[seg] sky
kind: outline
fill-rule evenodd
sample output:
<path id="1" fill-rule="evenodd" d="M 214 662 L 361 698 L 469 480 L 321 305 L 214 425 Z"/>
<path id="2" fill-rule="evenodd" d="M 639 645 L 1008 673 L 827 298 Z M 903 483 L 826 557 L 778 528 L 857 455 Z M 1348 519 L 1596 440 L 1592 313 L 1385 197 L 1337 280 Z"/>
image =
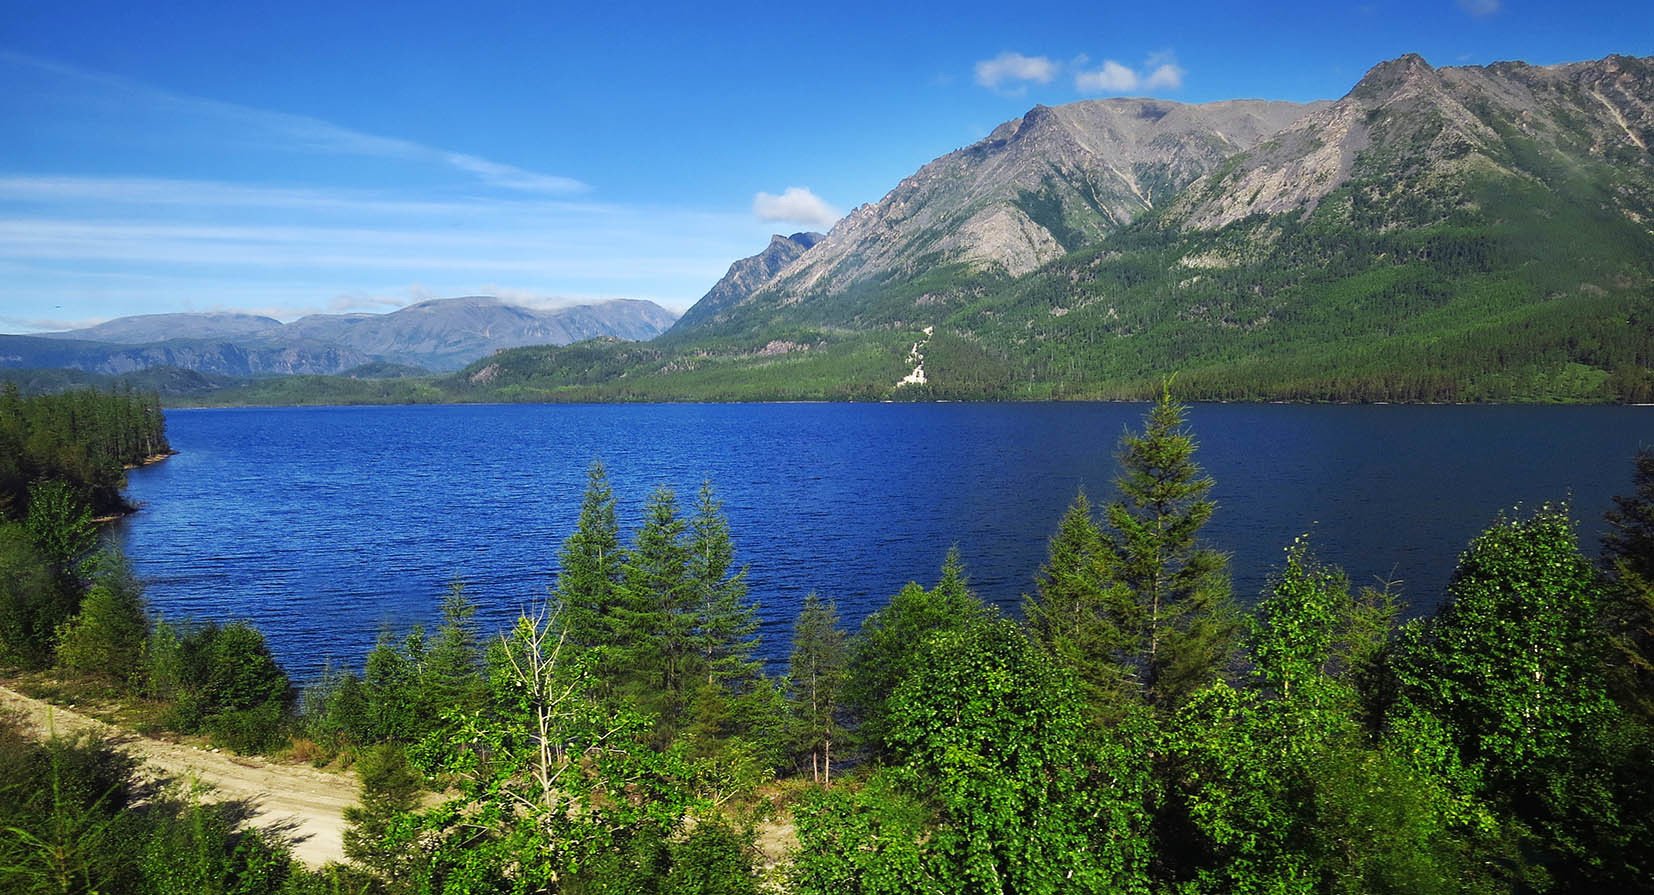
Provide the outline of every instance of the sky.
<path id="1" fill-rule="evenodd" d="M 971 143 L 1031 107 L 1108 96 L 1154 96 L 1192 103 L 1233 98 L 1338 99 L 1375 63 L 1412 51 L 1438 66 L 1521 60 L 1542 65 L 1618 54 L 1654 55 L 1654 3 L 1532 0 L 1377 0 L 1361 3 L 1002 3 L 640 4 L 510 3 L 113 2 L 0 0 L 0 333 L 63 329 L 130 314 L 239 310 L 290 320 L 308 313 L 386 311 L 425 299 L 487 293 L 542 307 L 609 298 L 646 298 L 681 312 L 709 289 L 733 260 L 761 251 L 771 234 L 827 229 L 852 207 L 877 200 L 926 161 Z"/>

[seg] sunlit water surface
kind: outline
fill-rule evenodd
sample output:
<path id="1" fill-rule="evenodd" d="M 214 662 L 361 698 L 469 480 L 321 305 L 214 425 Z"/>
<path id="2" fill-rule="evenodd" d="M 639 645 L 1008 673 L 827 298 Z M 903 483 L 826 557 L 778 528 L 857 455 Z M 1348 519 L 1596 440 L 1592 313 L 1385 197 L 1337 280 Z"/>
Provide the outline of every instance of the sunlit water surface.
<path id="1" fill-rule="evenodd" d="M 932 583 L 949 544 L 958 544 L 979 595 L 1013 612 L 1032 584 L 1058 518 L 1081 486 L 1099 503 L 1111 497 L 1116 443 L 1125 428 L 1139 425 L 1146 407 L 1132 404 L 769 404 L 747 405 L 446 406 L 187 410 L 168 412 L 169 436 L 179 455 L 130 475 L 130 494 L 143 508 L 119 528 L 154 608 L 171 619 L 249 619 L 266 632 L 279 659 L 298 678 L 313 676 L 326 662 L 357 664 L 381 629 L 432 621 L 449 582 L 463 578 L 490 632 L 542 600 L 556 573 L 558 548 L 573 526 L 590 462 L 606 463 L 629 531 L 649 491 L 666 484 L 688 504 L 703 479 L 712 481 L 722 501 L 760 610 L 765 657 L 784 660 L 793 613 L 811 590 L 836 600 L 847 625 L 855 625 L 909 580 Z M 1396 580 L 1417 613 L 1438 603 L 1459 551 L 1504 508 L 1569 499 L 1592 554 L 1612 495 L 1628 492 L 1633 453 L 1654 441 L 1654 409 L 1611 407 L 1524 407 L 1197 405 L 1189 413 L 1219 508 L 1206 536 L 1231 555 L 1237 595 L 1255 600 L 1286 545 L 1308 531 L 1321 558 L 1344 566 L 1357 584 Z"/>

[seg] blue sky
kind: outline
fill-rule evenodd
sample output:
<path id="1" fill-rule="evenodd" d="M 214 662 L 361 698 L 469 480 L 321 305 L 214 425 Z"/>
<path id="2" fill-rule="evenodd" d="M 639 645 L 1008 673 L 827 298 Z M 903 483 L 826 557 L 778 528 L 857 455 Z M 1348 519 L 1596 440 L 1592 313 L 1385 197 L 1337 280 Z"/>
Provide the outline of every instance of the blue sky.
<path id="1" fill-rule="evenodd" d="M 827 228 L 843 211 L 878 198 L 924 162 L 975 140 L 1031 106 L 1113 95 L 1152 95 L 1193 102 L 1240 97 L 1303 100 L 1340 97 L 1372 64 L 1411 51 L 1439 66 L 1517 59 L 1544 64 L 1620 54 L 1654 55 L 1654 3 L 1457 0 L 1351 3 L 721 4 L 583 9 L 581 4 L 220 2 L 108 3 L 0 1 L 0 332 L 40 331 L 130 314 L 235 309 L 289 318 L 312 312 L 392 309 L 425 298 L 490 293 L 541 305 L 611 297 L 648 298 L 681 311 L 707 290 L 732 260 L 762 249 L 770 233 Z"/>

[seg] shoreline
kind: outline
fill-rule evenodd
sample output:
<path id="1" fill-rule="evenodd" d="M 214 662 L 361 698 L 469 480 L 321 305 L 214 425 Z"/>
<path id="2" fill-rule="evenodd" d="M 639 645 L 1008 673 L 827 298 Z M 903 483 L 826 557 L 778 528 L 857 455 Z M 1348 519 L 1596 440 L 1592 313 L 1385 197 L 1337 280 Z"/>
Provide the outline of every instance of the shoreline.
<path id="1" fill-rule="evenodd" d="M 121 499 L 125 505 L 119 512 L 95 516 L 91 520 L 94 525 L 108 525 L 119 521 L 139 511 L 142 506 L 126 503 L 124 492 Z M 124 472 L 156 465 L 178 454 L 177 450 L 170 449 L 166 451 L 148 455 L 139 462 L 134 464 L 124 464 L 122 468 Z"/>

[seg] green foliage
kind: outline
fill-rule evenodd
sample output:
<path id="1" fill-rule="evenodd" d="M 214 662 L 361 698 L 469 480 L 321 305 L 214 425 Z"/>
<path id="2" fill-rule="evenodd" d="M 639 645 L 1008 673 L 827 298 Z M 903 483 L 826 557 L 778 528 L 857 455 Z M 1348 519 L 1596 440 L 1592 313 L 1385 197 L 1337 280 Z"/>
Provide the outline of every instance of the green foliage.
<path id="1" fill-rule="evenodd" d="M 750 836 L 742 836 L 722 821 L 708 820 L 700 823 L 679 843 L 674 843 L 670 850 L 670 869 L 661 888 L 662 895 L 758 895 L 759 889 L 752 858 L 753 847 Z"/>
<path id="2" fill-rule="evenodd" d="M 839 626 L 836 605 L 812 593 L 807 595 L 794 623 L 787 681 L 789 706 L 796 729 L 794 744 L 795 753 L 807 754 L 811 780 L 826 785 L 831 785 L 833 743 L 843 741 L 845 732 L 841 722 L 842 696 L 846 675 L 847 649 L 845 633 Z"/>
<path id="3" fill-rule="evenodd" d="M 285 844 L 258 830 L 238 828 L 247 815 L 247 806 L 236 803 L 206 804 L 140 778 L 136 761 L 105 742 L 91 739 L 28 741 L 14 721 L 0 718 L 0 802 L 0 890 L 10 893 L 136 893 L 140 895 L 261 895 L 327 891 L 325 877 L 306 872 L 293 861 Z M 335 882 L 348 882 L 349 873 L 335 873 Z M 360 886 L 345 886 L 337 891 L 364 891 Z"/>
<path id="4" fill-rule="evenodd" d="M 1114 891 L 1133 880 L 1117 878 L 1097 862 L 1091 846 L 1104 792 L 1089 779 L 1083 706 L 1071 682 L 1010 621 L 987 621 L 933 635 L 923 644 L 923 661 L 899 684 L 890 701 L 889 748 L 934 811 L 934 825 L 925 852 L 930 872 L 945 885 L 983 893 L 1019 892 Z"/>
<path id="5" fill-rule="evenodd" d="M 632 549 L 626 554 L 612 652 L 625 672 L 617 684 L 620 691 L 660 718 L 663 734 L 668 737 L 681 728 L 698 675 L 692 666 L 696 658 L 693 640 L 696 608 L 700 594 L 690 575 L 691 550 L 685 540 L 686 524 L 679 514 L 675 493 L 662 487 L 650 495 Z"/>
<path id="6" fill-rule="evenodd" d="M 409 762 L 405 751 L 396 743 L 381 743 L 361 751 L 354 766 L 362 787 L 360 803 L 345 810 L 344 818 L 349 826 L 343 834 L 344 851 L 349 859 L 369 869 L 381 878 L 394 884 L 408 878 L 410 858 L 393 842 L 392 827 L 400 816 L 417 808 L 422 787 L 420 775 Z"/>
<path id="7" fill-rule="evenodd" d="M 21 524 L 0 522 L 0 663 L 32 667 L 42 666 L 49 660 L 51 641 L 57 627 L 74 612 L 74 592 L 66 587 L 53 572 L 49 558 L 37 547 L 29 532 Z"/>
<path id="8" fill-rule="evenodd" d="M 142 684 L 145 647 L 149 636 L 148 623 L 141 585 L 124 557 L 111 553 L 100 558 L 93 571 L 91 586 L 82 600 L 79 613 L 59 627 L 57 634 L 57 662 L 61 668 L 83 675 L 109 677 L 133 689 Z"/>
<path id="9" fill-rule="evenodd" d="M 1545 506 L 1528 518 L 1502 518 L 1473 542 L 1461 558 L 1448 589 L 1448 599 L 1432 620 L 1410 627 L 1393 665 L 1405 697 L 1443 718 L 1456 733 L 1467 760 L 1483 764 L 1497 787 L 1522 788 L 1534 782 L 1532 775 L 1568 755 L 1570 742 L 1583 728 L 1596 724 L 1610 708 L 1597 665 L 1596 597 L 1599 583 L 1593 568 L 1579 553 L 1572 522 L 1563 510 Z"/>
<path id="10" fill-rule="evenodd" d="M 117 513 L 127 508 L 120 494 L 125 468 L 170 450 L 164 432 L 164 421 L 156 395 L 139 395 L 125 390 L 103 392 L 88 390 L 22 397 L 14 384 L 7 382 L 0 390 L 0 518 L 24 519 L 31 511 L 30 487 L 55 481 L 67 490 L 71 507 L 87 507 L 95 514 Z M 61 506 L 49 508 L 41 518 L 59 522 L 74 515 Z M 59 560 L 80 546 L 71 539 L 51 554 Z M 47 499 L 62 500 L 61 494 L 48 492 Z"/>
<path id="11" fill-rule="evenodd" d="M 433 809 L 401 815 L 389 825 L 388 845 L 414 857 L 409 886 L 417 891 L 584 891 L 600 881 L 648 873 L 659 851 L 695 803 L 688 764 L 675 752 L 655 750 L 646 742 L 651 726 L 634 712 L 612 710 L 596 697 L 582 654 L 568 642 L 565 624 L 556 615 L 525 618 L 491 650 L 488 663 L 489 699 L 487 706 L 463 719 L 447 740 L 448 767 L 460 795 Z"/>
<path id="12" fill-rule="evenodd" d="M 899 684 L 921 665 L 924 657 L 918 647 L 933 633 L 968 628 L 991 616 L 991 610 L 968 590 L 956 547 L 944 561 L 942 577 L 935 588 L 928 590 L 913 582 L 906 586 L 884 607 L 868 616 L 852 641 L 844 692 L 845 702 L 859 718 L 861 735 L 872 749 L 881 751 L 892 720 L 886 702 Z"/>
<path id="13" fill-rule="evenodd" d="M 904 775 L 887 772 L 874 775 L 864 786 L 843 786 L 806 795 L 794 814 L 800 846 L 791 866 L 790 879 L 798 895 L 908 895 L 912 893 L 941 893 L 950 889 L 927 875 L 921 844 L 927 835 L 928 810 L 896 778 Z"/>
<path id="14" fill-rule="evenodd" d="M 157 619 L 145 650 L 147 694 L 172 702 L 168 722 L 183 732 L 207 732 L 222 744 L 238 751 L 255 752 L 274 748 L 282 737 L 293 696 L 288 678 L 271 655 L 262 635 L 248 624 L 239 622 L 223 626 L 207 624 L 182 629 Z"/>
<path id="15" fill-rule="evenodd" d="M 1440 717 L 1464 765 L 1480 776 L 1481 796 L 1510 818 L 1524 850 L 1559 889 L 1585 891 L 1615 888 L 1646 873 L 1652 862 L 1642 839 L 1651 798 L 1646 728 L 1625 717 L 1608 695 L 1602 658 L 1606 650 L 1596 602 L 1602 585 L 1593 566 L 1579 554 L 1572 522 L 1564 511 L 1546 506 L 1526 518 L 1503 518 L 1469 545 L 1449 586 L 1449 598 L 1434 618 L 1406 629 L 1391 664 L 1404 714 L 1415 707 Z"/>
<path id="16" fill-rule="evenodd" d="M 1612 649 L 1607 671 L 1611 690 L 1618 704 L 1650 728 L 1654 728 L 1654 451 L 1643 449 L 1635 458 L 1632 495 L 1614 497 L 1615 507 L 1607 513 L 1608 531 L 1604 536 L 1602 557 L 1611 579 L 1603 594 L 1602 609 L 1603 621 Z"/>
<path id="17" fill-rule="evenodd" d="M 28 511 L 25 521 L 26 528 L 37 546 L 64 578 L 72 578 L 78 571 L 80 562 L 96 548 L 98 539 L 90 506 L 80 500 L 71 487 L 62 481 L 48 480 L 31 485 L 28 492 Z"/>
<path id="18" fill-rule="evenodd" d="M 1031 638 L 1057 662 L 1074 674 L 1095 714 L 1106 715 L 1118 708 L 1132 691 L 1133 683 L 1125 661 L 1136 641 L 1135 633 L 1140 623 L 1134 594 L 1115 578 L 1114 555 L 1093 517 L 1090 503 L 1082 490 L 1064 515 L 1050 541 L 1047 560 L 1036 579 L 1037 596 L 1023 600 Z"/>
<path id="19" fill-rule="evenodd" d="M 1238 626 L 1224 554 L 1200 545 L 1197 536 L 1216 508 L 1206 496 L 1213 483 L 1193 460 L 1195 441 L 1184 425 L 1184 408 L 1171 399 L 1169 381 L 1148 415 L 1142 433 L 1129 433 L 1122 438 L 1119 459 L 1121 473 L 1116 485 L 1120 497 L 1106 508 L 1113 577 L 1135 598 L 1128 607 L 1115 601 L 1102 608 L 1128 613 L 1107 620 L 1112 627 L 1129 632 L 1132 640 L 1117 658 L 1123 678 L 1133 683 L 1150 703 L 1169 709 L 1216 678 L 1230 661 Z"/>
<path id="20" fill-rule="evenodd" d="M 575 530 L 565 541 L 561 551 L 556 591 L 572 644 L 597 652 L 596 660 L 601 667 L 606 659 L 601 652 L 616 642 L 615 619 L 621 570 L 625 557 L 620 542 L 615 499 L 602 463 L 594 461 L 588 471 L 588 480 Z"/>

